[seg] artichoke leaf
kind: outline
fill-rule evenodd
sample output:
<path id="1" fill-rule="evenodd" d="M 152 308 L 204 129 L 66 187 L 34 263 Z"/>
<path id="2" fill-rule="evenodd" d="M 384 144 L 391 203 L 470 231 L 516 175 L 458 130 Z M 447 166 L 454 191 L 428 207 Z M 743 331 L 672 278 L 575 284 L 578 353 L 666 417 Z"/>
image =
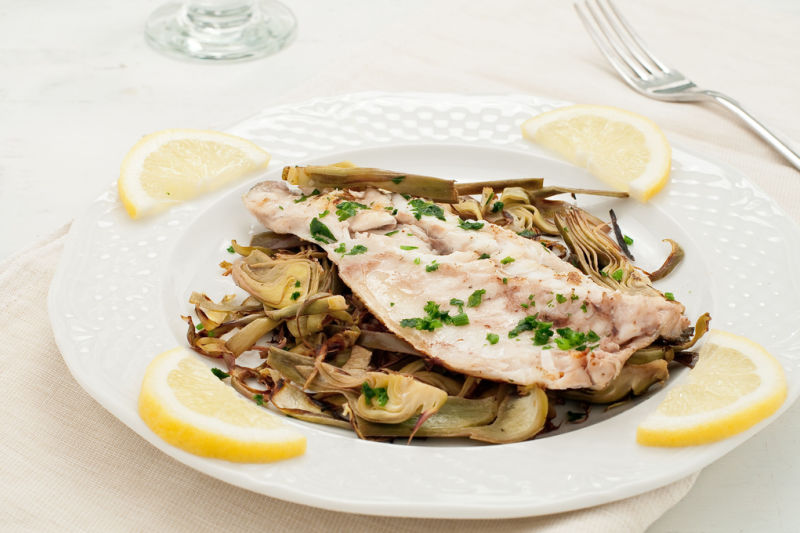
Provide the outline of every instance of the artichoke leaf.
<path id="1" fill-rule="evenodd" d="M 389 374 L 377 372 L 368 372 L 364 382 L 363 389 L 356 402 L 351 407 L 355 415 L 368 421 L 380 423 L 399 423 L 421 413 L 430 414 L 437 412 L 447 400 L 447 393 L 440 389 L 424 383 L 409 376 L 398 374 Z M 365 391 L 381 389 L 387 394 L 383 401 L 379 398 L 368 398 Z"/>
<path id="2" fill-rule="evenodd" d="M 500 403 L 497 417 L 494 422 L 488 425 L 469 429 L 468 436 L 475 440 L 492 443 L 508 443 L 524 441 L 533 437 L 544 428 L 548 411 L 548 402 L 546 394 L 542 388 L 537 387 L 527 395 L 507 394 Z"/>
<path id="3" fill-rule="evenodd" d="M 654 384 L 664 382 L 669 376 L 667 360 L 658 359 L 648 363 L 624 365 L 618 376 L 604 388 L 599 390 L 584 389 L 568 390 L 562 392 L 561 396 L 565 398 L 593 403 L 612 403 L 620 400 L 632 393 L 634 396 L 642 394 Z"/>
<path id="4" fill-rule="evenodd" d="M 497 416 L 497 402 L 494 398 L 468 399 L 450 396 L 437 412 L 429 417 L 416 431 L 416 436 L 427 437 L 457 437 L 468 436 L 468 428 L 490 424 Z M 364 436 L 375 437 L 409 437 L 415 429 L 419 417 L 413 417 L 405 421 L 395 424 L 374 423 L 361 418 L 356 419 L 360 430 Z"/>

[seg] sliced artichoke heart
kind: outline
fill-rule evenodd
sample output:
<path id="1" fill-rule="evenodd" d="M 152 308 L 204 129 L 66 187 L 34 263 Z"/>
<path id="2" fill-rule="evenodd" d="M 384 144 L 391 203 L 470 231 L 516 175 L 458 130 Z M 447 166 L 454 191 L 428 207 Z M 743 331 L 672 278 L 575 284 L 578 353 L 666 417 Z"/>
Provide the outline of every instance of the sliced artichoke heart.
<path id="1" fill-rule="evenodd" d="M 279 309 L 303 300 L 309 294 L 313 294 L 318 291 L 319 281 L 324 272 L 318 262 L 301 255 L 278 255 L 273 258 L 255 249 L 250 255 L 235 262 L 232 269 L 233 277 L 237 285 L 255 297 L 269 307 Z"/>
<path id="2" fill-rule="evenodd" d="M 356 415 L 368 421 L 380 423 L 399 423 L 422 413 L 433 413 L 439 410 L 448 398 L 445 391 L 424 383 L 411 377 L 398 374 L 389 374 L 377 372 L 369 372 L 366 376 L 363 389 L 355 404 L 354 409 Z M 366 390 L 378 391 L 382 389 L 387 396 L 382 397 L 372 396 L 368 399 Z"/>

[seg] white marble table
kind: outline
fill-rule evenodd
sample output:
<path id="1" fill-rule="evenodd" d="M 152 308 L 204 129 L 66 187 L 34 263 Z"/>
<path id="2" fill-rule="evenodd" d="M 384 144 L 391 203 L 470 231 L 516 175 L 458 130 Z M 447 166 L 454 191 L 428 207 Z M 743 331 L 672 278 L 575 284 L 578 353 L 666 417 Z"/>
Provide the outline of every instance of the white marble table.
<path id="1" fill-rule="evenodd" d="M 76 0 L 69 2 L 0 2 L 0 217 L 0 261 L 73 218 L 90 201 L 116 180 L 120 161 L 130 146 L 143 134 L 168 127 L 221 128 L 275 102 L 291 100 L 294 91 L 312 95 L 307 82 L 315 74 L 360 51 L 387 28 L 406 24 L 412 29 L 426 2 L 415 0 L 396 2 L 389 0 L 321 2 L 310 0 L 287 0 L 300 21 L 300 35 L 288 49 L 269 59 L 230 65 L 187 64 L 163 57 L 146 47 L 142 35 L 143 20 L 161 1 L 119 2 Z M 800 531 L 800 459 L 800 406 L 796 405 L 779 421 L 704 471 L 690 495 L 651 527 L 652 532 Z M 773 9 L 797 14 L 798 5 L 787 0 L 775 0 Z M 495 90 L 496 86 L 488 82 L 484 90 Z"/>

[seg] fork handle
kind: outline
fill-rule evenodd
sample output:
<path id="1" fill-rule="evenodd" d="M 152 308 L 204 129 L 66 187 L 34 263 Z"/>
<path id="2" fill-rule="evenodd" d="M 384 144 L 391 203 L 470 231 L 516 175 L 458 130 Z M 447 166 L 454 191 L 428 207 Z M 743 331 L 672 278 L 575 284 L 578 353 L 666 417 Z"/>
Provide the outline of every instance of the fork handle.
<path id="1" fill-rule="evenodd" d="M 700 92 L 702 92 L 730 111 L 741 119 L 748 125 L 763 139 L 782 155 L 793 166 L 800 171 L 800 154 L 788 145 L 786 141 L 782 140 L 768 129 L 766 126 L 747 111 L 735 100 L 721 93 L 711 90 L 705 90 Z"/>

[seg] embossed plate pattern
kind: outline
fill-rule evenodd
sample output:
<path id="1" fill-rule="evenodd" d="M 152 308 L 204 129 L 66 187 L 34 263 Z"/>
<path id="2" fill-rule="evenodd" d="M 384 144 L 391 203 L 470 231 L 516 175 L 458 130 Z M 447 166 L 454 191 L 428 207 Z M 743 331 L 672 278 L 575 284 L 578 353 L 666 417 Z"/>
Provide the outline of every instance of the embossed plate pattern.
<path id="1" fill-rule="evenodd" d="M 113 187 L 106 190 L 73 224 L 50 292 L 49 309 L 56 340 L 74 377 L 99 403 L 152 444 L 183 463 L 229 483 L 278 498 L 340 511 L 418 517 L 496 518 L 552 513 L 590 506 L 638 494 L 672 482 L 711 463 L 761 429 L 769 420 L 741 435 L 716 444 L 682 449 L 650 449 L 634 444 L 635 425 L 663 398 L 664 390 L 618 416 L 572 432 L 512 445 L 484 446 L 444 443 L 406 446 L 360 441 L 349 434 L 290 420 L 308 436 L 308 453 L 300 458 L 270 465 L 243 465 L 193 456 L 165 444 L 141 422 L 135 407 L 144 367 L 157 354 L 183 342 L 184 328 L 177 315 L 190 311 L 185 299 L 193 288 L 218 296 L 231 288 L 216 269 L 230 238 L 243 238 L 257 226 L 237 199 L 255 181 L 181 205 L 158 217 L 134 222 L 126 217 Z M 687 260 L 663 285 L 685 303 L 692 318 L 706 309 L 713 314 L 713 326 L 745 335 L 763 344 L 783 363 L 789 382 L 789 404 L 800 394 L 800 334 L 796 325 L 798 282 L 793 270 L 800 261 L 800 233 L 796 224 L 741 174 L 674 148 L 672 183 L 646 207 L 631 201 L 611 204 L 581 199 L 590 209 L 616 208 L 626 232 L 636 237 L 634 252 L 656 264 L 666 251 L 659 239 L 673 237 L 687 249 Z M 258 142 L 274 155 L 266 175 L 274 179 L 284 163 L 331 162 L 348 157 L 361 164 L 467 179 L 535 175 L 572 186 L 593 183 L 583 171 L 564 165 L 520 138 L 519 126 L 527 117 L 565 104 L 528 96 L 363 93 L 268 109 L 227 130 Z"/>

